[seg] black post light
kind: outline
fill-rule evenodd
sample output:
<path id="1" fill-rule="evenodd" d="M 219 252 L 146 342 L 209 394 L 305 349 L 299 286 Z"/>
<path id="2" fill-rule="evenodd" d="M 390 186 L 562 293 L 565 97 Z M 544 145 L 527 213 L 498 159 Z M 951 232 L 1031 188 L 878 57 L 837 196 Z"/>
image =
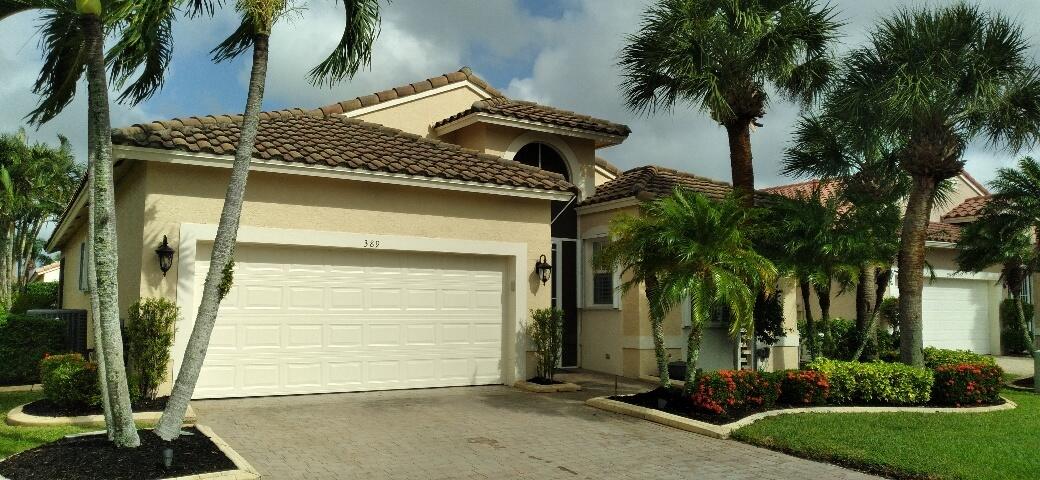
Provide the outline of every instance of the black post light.
<path id="1" fill-rule="evenodd" d="M 174 249 L 169 246 L 167 236 L 164 235 L 162 243 L 155 251 L 158 257 L 159 266 L 164 278 L 172 266 L 174 253 Z"/>
<path id="2" fill-rule="evenodd" d="M 548 281 L 549 281 L 553 267 L 548 263 L 545 255 L 543 253 L 539 258 L 535 265 L 535 272 L 540 278 L 544 286 Z"/>

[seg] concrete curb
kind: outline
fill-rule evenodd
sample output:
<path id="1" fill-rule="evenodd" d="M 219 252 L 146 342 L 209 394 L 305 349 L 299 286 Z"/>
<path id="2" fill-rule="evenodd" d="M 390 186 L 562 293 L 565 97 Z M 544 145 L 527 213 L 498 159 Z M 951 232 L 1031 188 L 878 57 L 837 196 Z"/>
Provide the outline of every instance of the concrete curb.
<path id="1" fill-rule="evenodd" d="M 32 384 L 30 385 L 1 386 L 0 387 L 0 393 L 28 392 L 37 391 L 42 390 L 42 384 Z"/>
<path id="2" fill-rule="evenodd" d="M 542 385 L 525 381 L 518 381 L 513 386 L 519 389 L 530 392 L 539 393 L 573 392 L 574 392 L 583 390 L 581 386 L 573 383 L 564 382 L 564 383 L 549 385 Z"/>
<path id="3" fill-rule="evenodd" d="M 715 438 L 726 439 L 736 430 L 762 419 L 781 415 L 807 413 L 895 413 L 899 412 L 910 413 L 981 413 L 1016 409 L 1018 405 L 1006 398 L 1004 404 L 992 406 L 955 408 L 951 407 L 869 407 L 858 406 L 846 407 L 837 406 L 793 408 L 772 410 L 751 415 L 734 422 L 722 425 L 716 425 L 645 407 L 634 405 L 604 397 L 596 397 L 586 401 L 587 405 L 607 411 L 643 419 L 671 427 Z"/>
<path id="4" fill-rule="evenodd" d="M 48 427 L 59 426 L 100 427 L 105 426 L 105 419 L 103 415 L 93 415 L 69 417 L 52 417 L 31 415 L 23 412 L 24 405 L 20 405 L 7 413 L 6 424 L 13 426 Z M 162 415 L 161 412 L 139 412 L 133 414 L 134 420 L 141 423 L 152 424 L 157 423 Z M 185 417 L 184 424 L 194 424 L 197 419 L 195 412 L 189 404 Z"/>

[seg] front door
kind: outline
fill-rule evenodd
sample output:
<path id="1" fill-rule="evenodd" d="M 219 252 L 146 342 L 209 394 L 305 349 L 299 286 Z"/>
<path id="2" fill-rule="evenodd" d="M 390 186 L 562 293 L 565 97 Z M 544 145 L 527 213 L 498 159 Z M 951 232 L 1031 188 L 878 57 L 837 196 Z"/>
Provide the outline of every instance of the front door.
<path id="1" fill-rule="evenodd" d="M 553 266 L 552 285 L 552 307 L 563 311 L 563 333 L 561 367 L 578 367 L 578 357 L 577 284 L 577 243 L 574 239 L 552 238 L 552 258 L 551 262 Z"/>

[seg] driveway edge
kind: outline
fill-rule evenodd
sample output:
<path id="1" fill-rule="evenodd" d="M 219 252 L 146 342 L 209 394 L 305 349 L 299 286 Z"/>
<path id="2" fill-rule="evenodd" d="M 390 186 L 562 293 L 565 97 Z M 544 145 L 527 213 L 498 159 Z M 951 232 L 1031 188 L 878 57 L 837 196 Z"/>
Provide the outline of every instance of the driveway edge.
<path id="1" fill-rule="evenodd" d="M 104 415 L 90 415 L 84 416 L 62 417 L 34 416 L 23 412 L 24 405 L 20 405 L 9 411 L 6 420 L 7 424 L 13 426 L 29 426 L 33 427 L 50 426 L 104 427 L 105 423 Z M 157 412 L 138 412 L 133 414 L 134 421 L 153 424 L 158 422 L 163 412 Z M 184 424 L 194 424 L 197 419 L 195 412 L 189 404 L 184 420 Z"/>

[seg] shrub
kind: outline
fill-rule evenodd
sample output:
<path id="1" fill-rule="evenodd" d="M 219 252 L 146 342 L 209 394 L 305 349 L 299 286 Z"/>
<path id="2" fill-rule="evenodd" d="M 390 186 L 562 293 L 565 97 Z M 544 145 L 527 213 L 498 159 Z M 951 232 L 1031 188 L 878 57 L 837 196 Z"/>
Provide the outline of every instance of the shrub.
<path id="1" fill-rule="evenodd" d="M 756 302 L 753 313 L 754 317 L 754 331 L 756 338 L 760 343 L 773 345 L 778 342 L 785 334 L 783 326 L 784 320 L 782 300 L 782 292 L 778 290 L 771 293 L 760 292 L 756 298 Z"/>
<path id="2" fill-rule="evenodd" d="M 142 398 L 155 399 L 156 390 L 166 377 L 174 335 L 175 325 L 180 315 L 179 306 L 164 298 L 146 298 L 134 303 L 129 309 L 127 323 L 127 335 L 129 342 L 130 377 L 136 385 L 136 389 Z"/>
<path id="3" fill-rule="evenodd" d="M 62 408 L 70 408 L 100 405 L 100 392 L 96 364 L 87 361 L 79 354 L 47 355 L 39 364 L 44 397 L 53 402 Z"/>
<path id="4" fill-rule="evenodd" d="M 934 370 L 943 365 L 970 363 L 975 363 L 989 365 L 995 365 L 995 361 L 992 357 L 979 354 L 965 350 L 959 350 L 943 349 L 932 347 L 927 347 L 923 349 L 925 366 L 930 369 Z"/>
<path id="5" fill-rule="evenodd" d="M 930 397 L 933 384 L 933 375 L 931 371 L 898 363 L 874 362 L 866 363 L 819 359 L 809 364 L 808 368 L 825 374 L 830 383 L 829 402 L 833 404 L 864 404 L 909 405 L 927 403 Z"/>
<path id="6" fill-rule="evenodd" d="M 1019 354 L 1031 351 L 1031 346 L 1025 339 L 1028 335 L 1022 331 L 1022 326 L 1018 319 L 1015 303 L 1014 299 L 1005 299 L 1000 306 L 1001 344 L 1005 353 L 1010 354 Z M 1032 324 L 1034 313 L 1034 305 L 1023 302 L 1026 325 Z"/>
<path id="7" fill-rule="evenodd" d="M 42 318 L 0 313 L 0 385 L 14 385 L 39 383 L 39 362 L 45 353 L 59 353 L 64 347 L 64 321 L 51 318 Z"/>
<path id="8" fill-rule="evenodd" d="M 829 331 L 824 337 L 821 353 L 825 358 L 850 359 L 858 346 L 859 342 L 859 336 L 854 321 L 842 318 L 831 318 L 825 328 Z"/>
<path id="9" fill-rule="evenodd" d="M 548 380 L 552 380 L 555 367 L 559 364 L 561 353 L 563 326 L 563 314 L 562 310 L 550 308 L 531 310 L 531 321 L 526 325 L 525 330 L 535 349 L 537 375 Z"/>
<path id="10" fill-rule="evenodd" d="M 990 404 L 998 402 L 1003 380 L 1003 372 L 1001 368 L 993 364 L 978 363 L 942 364 L 935 371 L 935 383 L 933 388 L 932 399 L 937 404 L 958 406 L 969 405 Z"/>
<path id="11" fill-rule="evenodd" d="M 706 413 L 724 416 L 728 416 L 740 410 L 770 408 L 775 405 L 780 392 L 779 377 L 774 374 L 748 370 L 721 370 L 706 373 L 698 377 L 697 384 L 691 397 L 691 401 L 696 408 Z"/>
<path id="12" fill-rule="evenodd" d="M 883 300 L 880 306 L 879 318 L 889 326 L 893 331 L 898 332 L 900 325 L 899 300 L 898 297 L 890 297 Z"/>
<path id="13" fill-rule="evenodd" d="M 11 309 L 12 313 L 24 314 L 27 310 L 38 309 L 54 309 L 58 307 L 58 282 L 35 282 L 25 285 L 24 291 L 16 293 Z"/>
<path id="14" fill-rule="evenodd" d="M 813 370 L 789 370 L 781 373 L 781 384 L 779 402 L 790 405 L 823 405 L 827 400 L 830 389 L 830 384 L 826 374 Z"/>

